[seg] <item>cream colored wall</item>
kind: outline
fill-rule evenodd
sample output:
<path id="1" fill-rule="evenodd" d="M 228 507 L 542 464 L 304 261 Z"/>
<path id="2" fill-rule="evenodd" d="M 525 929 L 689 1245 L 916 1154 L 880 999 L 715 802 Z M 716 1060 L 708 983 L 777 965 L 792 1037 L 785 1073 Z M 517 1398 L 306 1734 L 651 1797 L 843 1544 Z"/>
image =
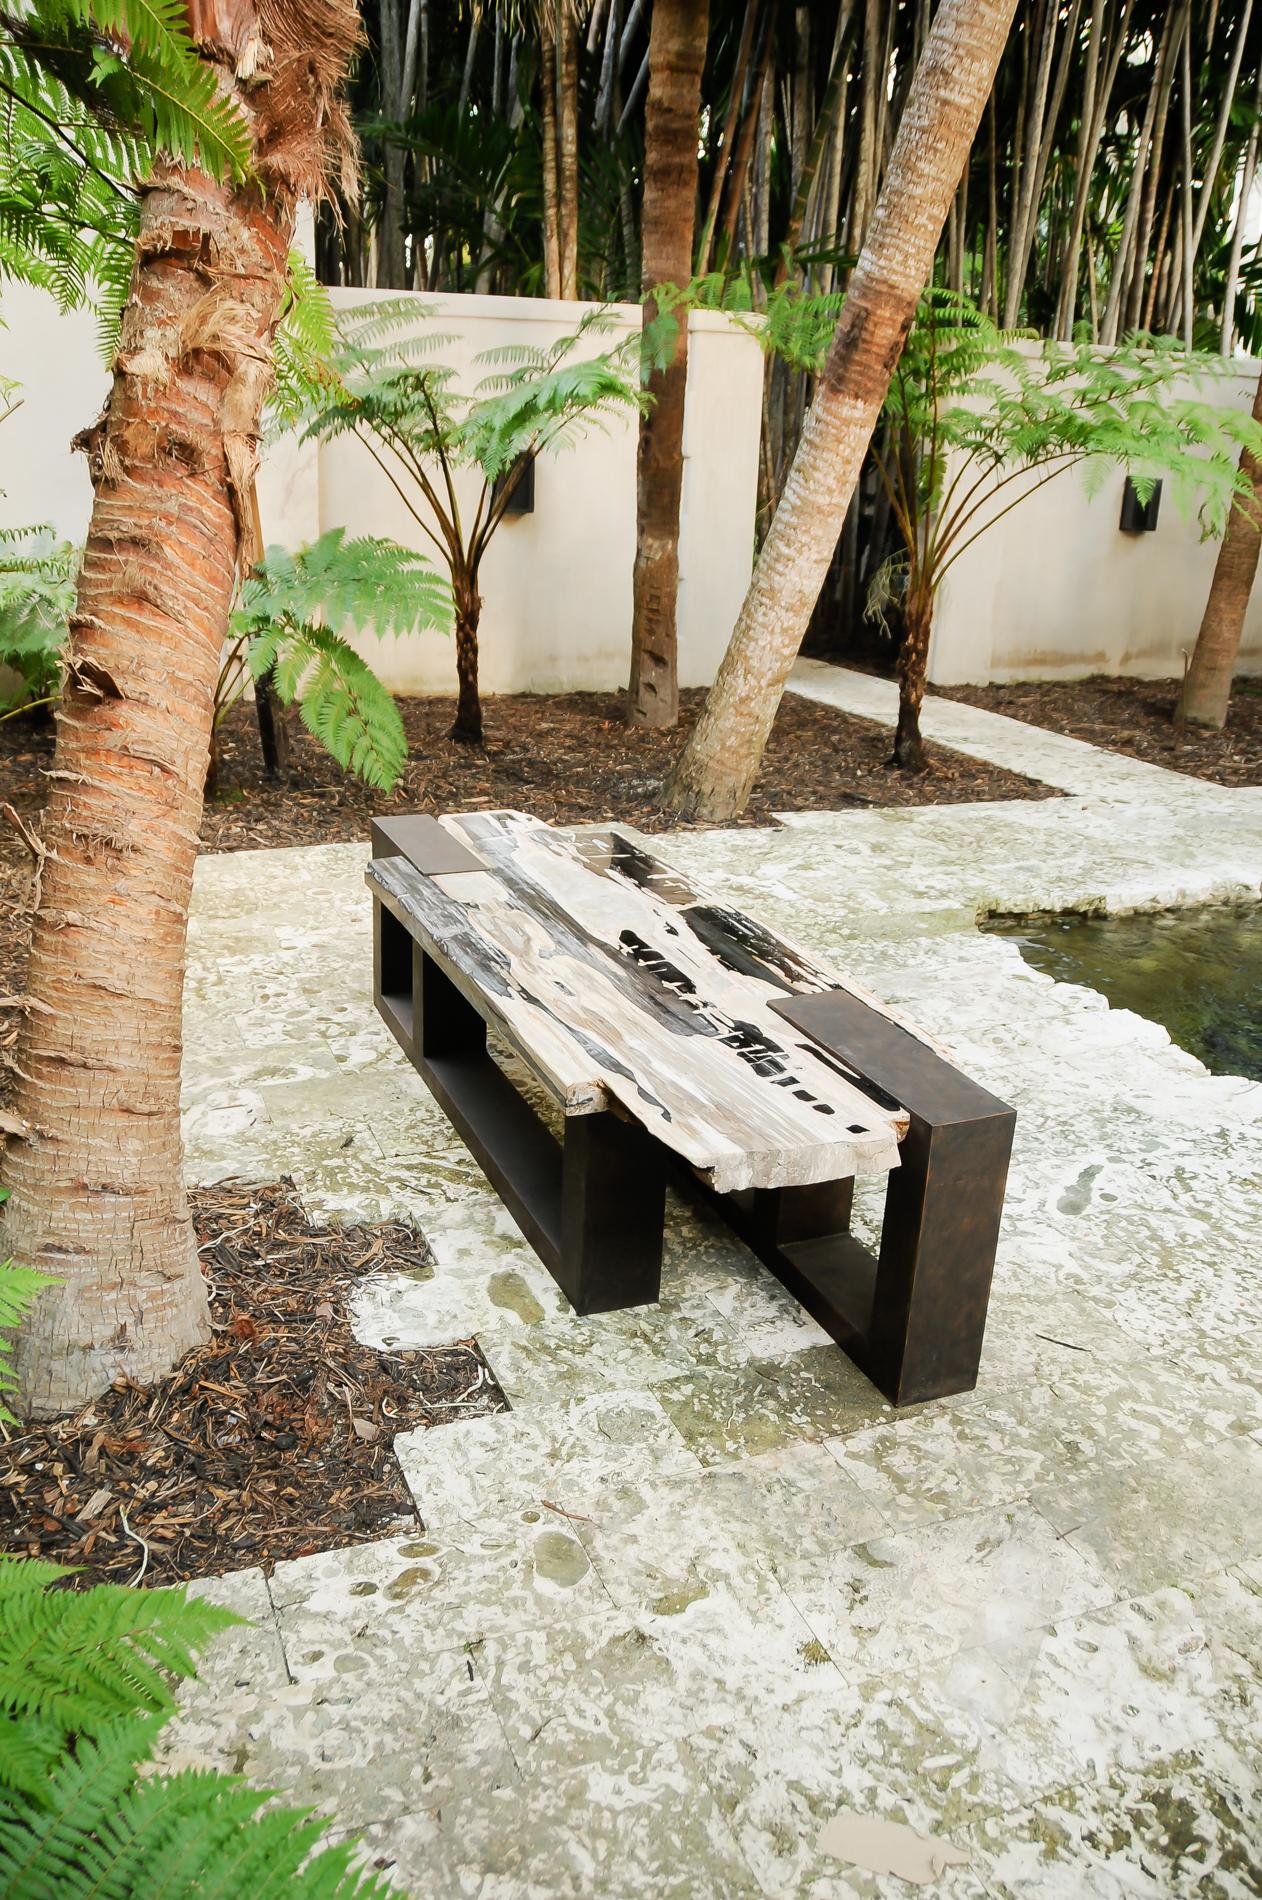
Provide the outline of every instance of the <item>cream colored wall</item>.
<path id="1" fill-rule="evenodd" d="M 611 688 L 627 683 L 635 532 L 636 425 L 630 416 L 612 420 L 536 463 L 534 514 L 504 520 L 482 565 L 481 682 L 487 692 Z M 751 572 L 763 355 L 754 339 L 721 316 L 703 312 L 692 314 L 681 520 L 679 626 L 681 684 L 706 685 L 714 677 Z M 482 353 L 522 341 L 545 346 L 573 331 L 577 306 L 549 300 L 471 296 L 418 298 L 431 311 L 423 320 L 449 339 L 434 354 L 458 370 L 458 388 L 471 389 L 489 370 L 474 360 Z M 380 533 L 424 549 L 426 539 L 364 447 L 351 438 L 325 445 L 319 457 L 320 528 L 343 525 L 352 533 Z M 362 642 L 376 670 L 398 692 L 424 693 L 452 691 L 454 659 L 450 637 L 431 634 L 396 642 Z M 462 510 L 472 511 L 481 479 L 468 475 L 458 484 Z M 639 326 L 639 309 L 624 305 L 616 314 L 620 334 Z M 335 292 L 341 306 L 365 302 L 368 292 Z M 614 339 L 594 337 L 587 346 L 593 355 Z"/>
<path id="2" fill-rule="evenodd" d="M 1115 470 L 1091 491 L 1081 469 L 1057 476 L 982 535 L 946 577 L 938 606 L 929 660 L 929 678 L 943 685 L 1035 678 L 1077 678 L 1097 673 L 1177 678 L 1195 643 L 1219 544 L 1202 540 L 1198 522 L 1178 511 L 1166 487 L 1155 532 L 1130 536 L 1119 529 L 1124 476 Z M 1220 389 L 1201 388 L 1203 399 L 1232 402 L 1249 413 L 1260 366 L 1241 359 Z M 1241 671 L 1262 672 L 1262 591 L 1254 589 L 1242 650 Z"/>
<path id="3" fill-rule="evenodd" d="M 628 671 L 635 522 L 636 433 L 633 419 L 617 420 L 537 464 L 535 514 L 503 523 L 483 567 L 482 680 L 487 692 L 624 686 Z M 745 592 L 751 570 L 763 356 L 755 340 L 720 315 L 694 312 L 691 324 L 681 538 L 680 671 L 685 686 L 711 681 Z M 97 415 L 109 387 L 89 313 L 60 316 L 47 296 L 7 285 L 0 301 L 0 368 L 23 384 L 24 405 L 0 432 L 0 525 L 50 521 L 66 536 L 79 540 L 86 530 L 91 498 L 86 466 L 68 447 L 73 434 Z M 259 484 L 265 540 L 295 546 L 336 525 L 425 547 L 426 540 L 364 448 L 352 440 L 316 447 L 288 438 L 269 446 Z M 573 331 L 577 307 L 543 300 L 464 296 L 416 299 L 433 313 L 424 320 L 450 339 L 436 355 L 457 367 L 464 388 L 488 372 L 473 361 L 480 353 L 519 341 L 546 344 Z M 362 647 L 388 685 L 404 694 L 454 691 L 454 656 L 449 636 L 425 635 L 389 643 L 367 638 Z M 639 309 L 623 306 L 616 315 L 624 334 L 639 323 Z M 373 292 L 334 292 L 338 304 L 363 303 Z M 464 480 L 462 494 L 471 503 L 478 483 Z"/>
<path id="4" fill-rule="evenodd" d="M 1157 533 L 1132 538 L 1118 531 L 1122 476 L 1114 473 L 1091 495 L 1080 473 L 1071 471 L 1025 502 L 966 552 L 945 583 L 931 648 L 930 677 L 941 684 L 1023 677 L 1078 677 L 1092 672 L 1177 675 L 1196 635 L 1217 552 L 1164 496 Z M 483 678 L 487 691 L 607 688 L 625 684 L 628 661 L 635 504 L 635 432 L 620 422 L 537 466 L 535 514 L 503 524 L 484 567 Z M 680 606 L 681 677 L 687 686 L 710 683 L 743 598 L 751 566 L 762 364 L 754 339 L 713 313 L 693 313 L 686 422 Z M 86 466 L 68 443 L 98 413 L 108 387 L 90 314 L 59 315 L 47 296 L 8 285 L 0 298 L 0 370 L 22 383 L 23 405 L 0 429 L 0 526 L 49 521 L 71 539 L 83 536 L 91 502 Z M 317 450 L 290 439 L 269 449 L 259 486 L 265 537 L 293 546 L 337 524 L 423 544 L 423 538 L 363 448 L 346 442 Z M 547 342 L 572 328 L 576 307 L 538 300 L 466 297 L 417 300 L 437 307 L 429 320 L 454 337 L 442 356 L 475 377 L 474 355 L 515 339 Z M 454 661 L 449 638 L 431 635 L 394 643 L 365 642 L 373 663 L 397 691 L 452 691 Z M 1262 586 L 1251 606 L 1242 658 L 1244 670 L 1262 672 Z M 1259 367 L 1242 359 L 1229 385 L 1233 401 L 1248 410 Z M 362 302 L 369 292 L 338 292 L 338 302 Z M 634 326 L 639 314 L 628 306 L 619 313 L 623 326 Z"/>
<path id="5" fill-rule="evenodd" d="M 61 314 L 49 296 L 26 286 L 6 284 L 0 294 L 0 372 L 21 384 L 21 406 L 0 430 L 0 525 L 16 527 L 48 522 L 63 536 L 79 542 L 86 533 L 91 504 L 91 490 L 85 458 L 69 448 L 74 435 L 97 417 L 109 392 L 109 374 L 98 353 L 95 317 L 87 310 Z M 288 439 L 270 448 L 258 484 L 266 538 L 294 546 L 318 533 L 318 481 L 315 450 Z"/>

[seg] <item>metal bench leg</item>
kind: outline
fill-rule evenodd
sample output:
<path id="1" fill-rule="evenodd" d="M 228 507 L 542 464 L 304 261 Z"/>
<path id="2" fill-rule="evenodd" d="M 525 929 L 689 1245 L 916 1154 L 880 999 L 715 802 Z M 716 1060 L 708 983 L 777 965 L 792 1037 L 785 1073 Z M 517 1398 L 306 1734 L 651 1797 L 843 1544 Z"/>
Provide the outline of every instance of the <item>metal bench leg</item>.
<path id="1" fill-rule="evenodd" d="M 901 1165 L 889 1178 L 869 1333 L 861 1364 L 893 1404 L 903 1405 L 970 1390 L 976 1386 L 1015 1118 L 1008 1111 L 936 1126 L 914 1113 L 900 1152 Z"/>
<path id="2" fill-rule="evenodd" d="M 762 1244 L 777 1247 L 849 1232 L 854 1184 L 852 1178 L 835 1181 L 795 1187 L 751 1190 L 749 1196 L 749 1219 Z"/>
<path id="3" fill-rule="evenodd" d="M 560 1261 L 553 1273 L 578 1314 L 592 1314 L 655 1302 L 660 1296 L 664 1218 L 665 1158 L 659 1144 L 641 1125 L 611 1113 L 567 1117 L 563 1145 Z"/>

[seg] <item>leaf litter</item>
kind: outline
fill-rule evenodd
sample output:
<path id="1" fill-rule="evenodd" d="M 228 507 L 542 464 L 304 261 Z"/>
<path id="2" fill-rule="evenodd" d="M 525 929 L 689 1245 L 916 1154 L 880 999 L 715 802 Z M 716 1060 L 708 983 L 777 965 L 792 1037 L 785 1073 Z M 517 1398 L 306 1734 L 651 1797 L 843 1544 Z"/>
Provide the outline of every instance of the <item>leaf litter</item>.
<path id="1" fill-rule="evenodd" d="M 161 1584 L 297 1557 L 422 1527 L 393 1448 L 394 1434 L 508 1408 L 474 1339 L 426 1350 L 380 1351 L 358 1342 L 349 1324 L 349 1300 L 357 1284 L 382 1271 L 429 1277 L 433 1261 L 420 1228 L 406 1221 L 323 1227 L 311 1223 L 291 1180 L 260 1185 L 228 1180 L 190 1195 L 211 1308 L 212 1340 L 147 1390 L 123 1381 L 77 1413 L 14 1431 L 0 1445 L 0 1531 L 7 1551 L 82 1567 L 85 1580 Z"/>

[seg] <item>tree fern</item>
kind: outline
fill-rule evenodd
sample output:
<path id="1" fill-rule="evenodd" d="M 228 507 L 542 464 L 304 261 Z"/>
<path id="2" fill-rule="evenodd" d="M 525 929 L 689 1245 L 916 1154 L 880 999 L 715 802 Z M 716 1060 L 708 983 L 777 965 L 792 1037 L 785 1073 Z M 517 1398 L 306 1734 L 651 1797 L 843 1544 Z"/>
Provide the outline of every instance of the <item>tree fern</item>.
<path id="1" fill-rule="evenodd" d="M 639 412 L 646 404 L 640 373 L 640 336 L 632 331 L 610 349 L 590 354 L 589 343 L 619 328 L 615 313 L 602 309 L 586 313 L 574 330 L 545 348 L 514 344 L 480 354 L 476 365 L 487 371 L 469 391 L 460 389 L 454 369 L 430 359 L 452 339 L 419 322 L 416 302 L 393 299 L 361 306 L 341 315 L 330 360 L 331 375 L 317 392 L 304 422 L 307 437 L 325 440 L 344 433 L 373 434 L 405 463 L 432 460 L 438 469 L 474 465 L 491 484 L 520 456 L 560 447 L 613 415 Z"/>
<path id="2" fill-rule="evenodd" d="M 632 332 L 608 350 L 592 351 L 588 344 L 618 325 L 606 309 L 587 313 L 573 332 L 542 351 L 516 346 L 479 360 L 488 373 L 471 390 L 461 388 L 454 368 L 432 359 L 442 340 L 419 317 L 413 301 L 388 300 L 343 313 L 326 376 L 302 421 L 305 439 L 322 441 L 354 435 L 390 481 L 422 534 L 445 560 L 460 613 L 461 638 L 456 642 L 457 710 L 451 737 L 480 744 L 482 724 L 477 677 L 481 561 L 508 508 L 512 486 L 499 480 L 516 464 L 565 445 L 616 415 L 635 417 L 648 405 L 641 375 L 639 332 Z M 467 514 L 457 502 L 456 473 L 471 466 L 482 478 L 475 505 Z M 340 735 L 349 710 L 330 703 L 325 714 L 329 731 Z"/>
<path id="3" fill-rule="evenodd" d="M 402 721 L 392 697 L 367 664 L 346 641 L 322 628 L 307 627 L 294 634 L 287 668 L 276 674 L 277 689 L 284 699 L 295 666 L 302 664 L 305 672 L 299 703 L 300 715 L 306 727 L 341 765 L 380 790 L 391 789 L 406 763 L 407 743 Z"/>
<path id="4" fill-rule="evenodd" d="M 358 629 L 382 636 L 408 634 L 423 627 L 448 628 L 451 620 L 450 588 L 423 556 L 383 537 L 347 538 L 343 529 L 337 527 L 295 553 L 273 546 L 242 590 L 235 622 L 255 632 L 280 623 L 353 622 Z"/>

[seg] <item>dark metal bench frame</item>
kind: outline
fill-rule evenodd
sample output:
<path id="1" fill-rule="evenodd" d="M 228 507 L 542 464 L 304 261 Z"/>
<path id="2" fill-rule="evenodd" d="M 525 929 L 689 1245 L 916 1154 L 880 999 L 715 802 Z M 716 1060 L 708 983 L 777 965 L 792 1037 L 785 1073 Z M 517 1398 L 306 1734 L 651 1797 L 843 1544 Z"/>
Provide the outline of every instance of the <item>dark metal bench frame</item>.
<path id="1" fill-rule="evenodd" d="M 969 1391 L 976 1385 L 1016 1113 L 889 1019 L 843 989 L 805 994 L 787 993 L 775 1011 L 849 1068 L 860 1082 L 908 1110 L 911 1124 L 888 1182 L 878 1257 L 849 1232 L 853 1180 L 707 1197 L 755 1253 L 895 1406 Z M 576 1311 L 586 1315 L 652 1303 L 660 1297 L 665 1183 L 705 1192 L 691 1171 L 636 1121 L 613 1112 L 567 1116 L 559 1143 L 489 1053 L 482 1000 L 459 969 L 415 941 L 404 906 L 374 886 L 374 1000 L 381 1015 Z M 373 857 L 403 855 L 425 874 L 485 868 L 433 819 L 413 817 L 373 821 Z"/>

